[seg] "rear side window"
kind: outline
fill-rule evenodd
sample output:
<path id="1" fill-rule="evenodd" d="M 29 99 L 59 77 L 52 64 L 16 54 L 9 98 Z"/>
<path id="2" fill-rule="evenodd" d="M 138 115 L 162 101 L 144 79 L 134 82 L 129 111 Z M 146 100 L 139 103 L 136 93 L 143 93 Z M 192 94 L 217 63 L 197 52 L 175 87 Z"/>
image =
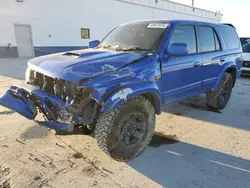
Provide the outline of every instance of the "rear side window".
<path id="1" fill-rule="evenodd" d="M 187 45 L 188 47 L 188 54 L 192 54 L 197 53 L 197 49 L 196 40 L 195 30 L 194 26 L 188 25 L 182 25 L 184 26 L 179 26 L 177 27 L 172 35 L 169 45 L 173 44 L 174 43 L 183 43 Z"/>
<path id="2" fill-rule="evenodd" d="M 203 26 L 199 26 L 198 29 L 199 38 L 200 46 L 200 51 L 203 52 L 211 52 L 220 50 L 220 45 L 219 40 L 216 33 L 215 33 L 213 28 L 211 27 Z"/>
<path id="3" fill-rule="evenodd" d="M 237 34 L 234 28 L 230 26 L 219 26 L 219 30 L 224 40 L 226 45 L 229 50 L 234 49 L 236 49 L 240 47 L 239 39 Z"/>

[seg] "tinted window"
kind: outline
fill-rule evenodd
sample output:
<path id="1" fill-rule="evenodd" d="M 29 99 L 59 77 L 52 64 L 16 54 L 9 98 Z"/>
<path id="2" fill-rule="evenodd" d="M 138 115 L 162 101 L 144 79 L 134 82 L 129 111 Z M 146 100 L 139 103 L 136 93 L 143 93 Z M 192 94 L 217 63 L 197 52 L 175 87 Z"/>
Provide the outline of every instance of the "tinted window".
<path id="1" fill-rule="evenodd" d="M 250 43 L 248 43 L 244 45 L 243 48 L 243 52 L 246 53 L 250 53 Z"/>
<path id="2" fill-rule="evenodd" d="M 234 28 L 230 26 L 219 26 L 219 30 L 221 34 L 222 35 L 228 49 L 234 49 L 239 48 L 240 45 L 238 36 Z"/>
<path id="3" fill-rule="evenodd" d="M 210 27 L 199 26 L 198 29 L 200 45 L 201 50 L 199 51 L 204 52 L 208 52 L 215 51 L 216 49 L 216 42 L 214 38 L 214 32 L 212 28 Z"/>
<path id="4" fill-rule="evenodd" d="M 170 45 L 174 43 L 183 43 L 187 45 L 188 47 L 188 53 L 191 54 L 192 54 L 197 52 L 196 41 L 195 31 L 194 26 L 181 26 L 177 27 L 172 35 L 169 46 Z"/>
<path id="5" fill-rule="evenodd" d="M 248 43 L 250 42 L 250 38 L 240 38 L 240 39 L 242 46 L 243 46 Z"/>

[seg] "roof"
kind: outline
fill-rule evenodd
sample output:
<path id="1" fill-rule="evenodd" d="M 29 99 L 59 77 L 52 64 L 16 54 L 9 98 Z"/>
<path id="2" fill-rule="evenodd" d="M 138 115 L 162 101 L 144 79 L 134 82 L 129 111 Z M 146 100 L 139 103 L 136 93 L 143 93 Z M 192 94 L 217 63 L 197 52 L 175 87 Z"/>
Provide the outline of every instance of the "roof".
<path id="1" fill-rule="evenodd" d="M 226 25 L 234 27 L 232 24 L 219 24 L 215 23 L 207 22 L 192 20 L 180 20 L 176 19 L 175 21 L 175 19 L 171 20 L 165 19 L 147 19 L 143 20 L 137 20 L 129 22 L 126 23 L 132 23 L 147 22 L 155 23 L 159 22 L 162 23 L 177 24 L 200 24 L 215 25 Z"/>

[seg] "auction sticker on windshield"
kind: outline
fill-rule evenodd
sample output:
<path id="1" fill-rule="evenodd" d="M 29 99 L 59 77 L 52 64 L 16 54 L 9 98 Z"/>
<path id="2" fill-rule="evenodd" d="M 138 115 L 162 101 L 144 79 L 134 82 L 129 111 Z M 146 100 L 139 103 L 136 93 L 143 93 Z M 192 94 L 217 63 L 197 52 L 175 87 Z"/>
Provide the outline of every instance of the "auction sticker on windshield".
<path id="1" fill-rule="evenodd" d="M 155 23 L 150 23 L 147 28 L 159 28 L 164 29 L 168 27 L 169 25 L 169 24 Z"/>

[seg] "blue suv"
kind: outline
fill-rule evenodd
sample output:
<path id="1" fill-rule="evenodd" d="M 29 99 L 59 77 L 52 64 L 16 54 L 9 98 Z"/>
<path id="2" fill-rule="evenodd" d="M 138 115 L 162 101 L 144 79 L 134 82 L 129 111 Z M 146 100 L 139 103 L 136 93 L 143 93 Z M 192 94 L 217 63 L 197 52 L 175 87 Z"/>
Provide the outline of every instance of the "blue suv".
<path id="1" fill-rule="evenodd" d="M 107 154 L 117 160 L 124 161 L 134 158 L 144 150 L 150 141 L 154 132 L 155 122 L 155 114 L 160 114 L 163 107 L 206 92 L 207 106 L 218 110 L 222 109 L 227 105 L 237 78 L 241 75 L 242 51 L 240 41 L 237 35 L 235 28 L 231 25 L 179 20 L 146 20 L 126 23 L 117 27 L 106 36 L 102 42 L 92 41 L 89 49 L 54 54 L 36 58 L 29 61 L 26 73 L 26 83 L 19 85 L 13 85 L 0 99 L 0 104 L 17 112 L 26 118 L 35 120 L 37 123 L 53 129 L 72 132 L 79 127 L 84 127 L 93 133 L 101 149 Z M 35 119 L 39 112 L 44 116 L 44 120 Z"/>

